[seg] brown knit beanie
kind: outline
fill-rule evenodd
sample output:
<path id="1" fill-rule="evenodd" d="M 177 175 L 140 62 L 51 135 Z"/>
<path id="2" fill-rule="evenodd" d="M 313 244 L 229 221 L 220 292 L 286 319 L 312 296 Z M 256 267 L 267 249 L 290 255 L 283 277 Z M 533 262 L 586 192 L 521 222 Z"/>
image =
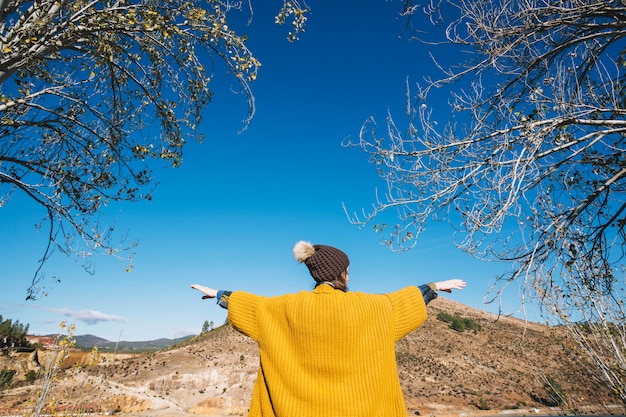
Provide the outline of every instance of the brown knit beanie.
<path id="1" fill-rule="evenodd" d="M 298 262 L 303 263 L 308 267 L 310 273 L 316 282 L 328 281 L 332 281 L 338 278 L 349 266 L 349 260 L 347 255 L 342 251 L 333 247 L 325 245 L 313 245 L 309 242 L 299 241 L 293 248 L 294 257 Z"/>

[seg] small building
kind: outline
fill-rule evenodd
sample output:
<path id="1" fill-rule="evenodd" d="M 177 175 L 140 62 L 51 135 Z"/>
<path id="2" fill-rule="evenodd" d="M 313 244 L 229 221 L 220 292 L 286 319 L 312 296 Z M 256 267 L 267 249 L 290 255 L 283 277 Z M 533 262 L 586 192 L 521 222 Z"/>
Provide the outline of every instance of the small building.
<path id="1" fill-rule="evenodd" d="M 54 346 L 56 342 L 56 338 L 51 336 L 41 336 L 27 335 L 26 338 L 28 342 L 34 345 L 38 345 L 42 347 L 43 348 L 50 348 Z"/>

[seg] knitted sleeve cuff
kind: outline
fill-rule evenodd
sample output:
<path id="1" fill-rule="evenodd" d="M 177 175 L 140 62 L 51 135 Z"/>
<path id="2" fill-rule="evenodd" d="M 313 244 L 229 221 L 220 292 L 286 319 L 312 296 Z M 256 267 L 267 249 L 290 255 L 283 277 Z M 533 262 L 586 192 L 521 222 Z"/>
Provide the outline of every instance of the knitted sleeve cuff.
<path id="1" fill-rule="evenodd" d="M 225 309 L 228 309 L 228 300 L 232 292 L 230 291 L 219 290 L 217 294 L 217 304 L 221 307 Z"/>
<path id="2" fill-rule="evenodd" d="M 424 302 L 427 304 L 434 299 L 438 297 L 438 294 L 436 289 L 436 285 L 434 283 L 431 283 L 427 284 L 421 285 L 417 288 L 419 288 L 421 292 L 424 299 Z"/>

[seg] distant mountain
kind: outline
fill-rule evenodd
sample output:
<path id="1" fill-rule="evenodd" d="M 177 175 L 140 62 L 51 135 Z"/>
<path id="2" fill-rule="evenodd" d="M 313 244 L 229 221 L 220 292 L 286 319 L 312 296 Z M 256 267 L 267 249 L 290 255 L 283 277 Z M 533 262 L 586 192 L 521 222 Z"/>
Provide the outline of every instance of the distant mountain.
<path id="1" fill-rule="evenodd" d="M 98 346 L 98 347 L 112 343 L 106 339 L 93 335 L 88 334 L 86 335 L 75 336 L 76 344 L 78 348 L 85 349 L 85 348 L 90 349 L 94 346 Z"/>
<path id="2" fill-rule="evenodd" d="M 121 341 L 115 342 L 93 335 L 88 334 L 74 336 L 76 348 L 89 351 L 95 347 L 97 347 L 99 351 L 104 352 L 132 353 L 153 352 L 176 345 L 196 336 L 190 335 L 173 339 L 163 338 L 147 341 Z M 57 335 L 49 335 L 54 338 Z"/>

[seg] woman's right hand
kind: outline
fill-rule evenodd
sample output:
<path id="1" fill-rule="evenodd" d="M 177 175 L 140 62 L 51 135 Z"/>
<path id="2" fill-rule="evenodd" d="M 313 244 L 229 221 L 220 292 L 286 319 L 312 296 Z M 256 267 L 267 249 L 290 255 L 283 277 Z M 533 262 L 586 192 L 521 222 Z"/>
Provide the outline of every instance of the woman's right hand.
<path id="1" fill-rule="evenodd" d="M 458 279 L 450 279 L 452 280 L 448 280 L 439 282 L 435 282 L 436 289 L 439 291 L 442 291 L 450 293 L 452 289 L 455 289 L 460 290 L 466 287 L 466 282 L 462 280 Z"/>

